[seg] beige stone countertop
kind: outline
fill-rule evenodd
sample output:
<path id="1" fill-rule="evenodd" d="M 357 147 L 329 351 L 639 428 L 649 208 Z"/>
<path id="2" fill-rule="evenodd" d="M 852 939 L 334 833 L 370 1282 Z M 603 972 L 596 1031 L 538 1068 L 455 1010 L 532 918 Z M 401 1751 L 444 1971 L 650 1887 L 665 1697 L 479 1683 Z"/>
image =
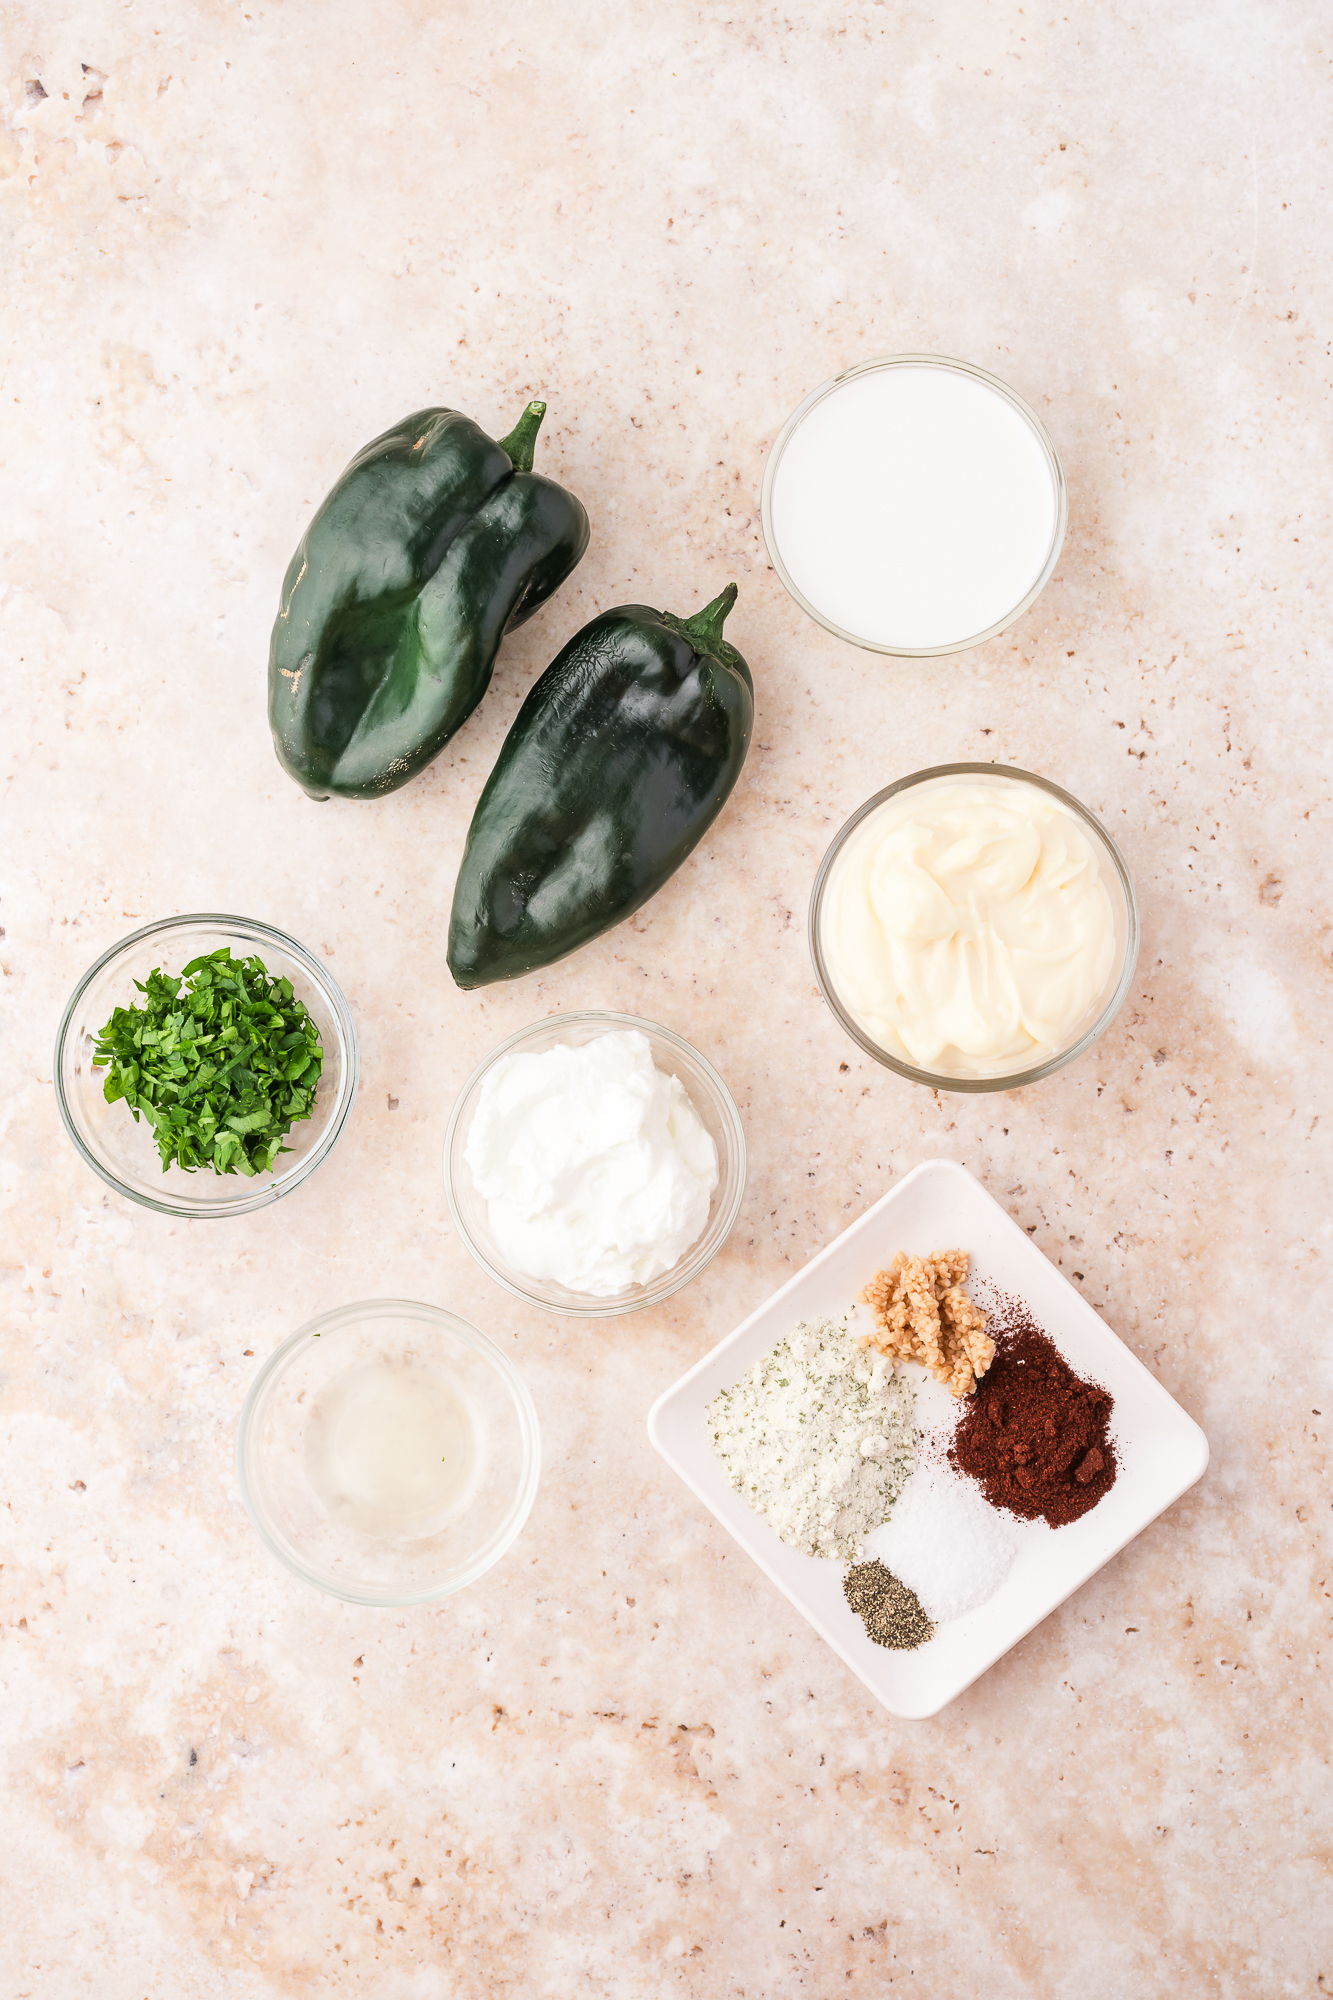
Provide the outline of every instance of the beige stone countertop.
<path id="1" fill-rule="evenodd" d="M 844 8 L 315 0 L 14 0 L 0 32 L 3 1097 L 0 1406 L 0 1993 L 8 2000 L 742 1996 L 1307 1996 L 1332 1990 L 1328 1292 L 1329 651 L 1328 14 L 1309 0 L 1084 7 L 852 0 Z M 965 1162 L 1207 1431 L 1205 1480 L 935 1721 L 888 1717 L 651 1451 L 643 1421 L 653 1398 L 908 1168 L 937 1154 Z M 803 927 L 814 866 L 847 813 L 896 775 L 960 757 L 1014 762 L 1055 778 L 1106 818 L 1138 885 L 1144 944 L 1132 997 L 1093 1053 L 1040 1086 L 991 1096 L 931 1095 L 861 1057 L 816 995 Z M 539 464 L 587 502 L 593 542 L 574 578 L 504 648 L 490 696 L 426 775 L 374 806 L 311 805 L 276 765 L 264 716 L 265 655 L 282 572 L 312 509 L 353 451 L 412 408 L 447 402 L 501 435 L 533 394 L 549 402 Z M 626 598 L 690 613 L 736 578 L 731 635 L 755 669 L 757 738 L 733 801 L 686 866 L 638 917 L 546 974 L 469 996 L 452 987 L 443 953 L 452 882 L 475 798 L 525 690 L 578 623 Z M 259 1546 L 237 1495 L 233 1439 L 247 1384 L 277 1342 L 317 1311 L 384 1293 L 452 1306 L 505 1345 L 538 1400 L 546 1460 L 535 1512 L 509 1556 L 477 1585 L 435 1608 L 369 1614 L 306 1590 Z M 269 920 L 327 956 L 359 1023 L 361 1092 L 339 1149 L 296 1195 L 246 1220 L 181 1225 L 118 1199 L 81 1164 L 58 1122 L 50 1054 L 63 1003 L 91 960 L 140 923 L 199 908 Z M 742 1108 L 752 1161 L 741 1221 L 703 1278 L 659 1309 L 601 1324 L 544 1318 L 488 1281 L 450 1228 L 439 1162 L 452 1097 L 487 1048 L 535 1017 L 589 1005 L 665 1021 L 713 1058 Z M 757 507 L 766 455 L 789 409 L 844 365 L 906 349 L 961 355 L 1008 379 L 1048 423 L 1069 476 L 1070 530 L 1054 581 L 1013 631 L 968 655 L 909 665 L 855 651 L 806 619 L 766 563 Z"/>

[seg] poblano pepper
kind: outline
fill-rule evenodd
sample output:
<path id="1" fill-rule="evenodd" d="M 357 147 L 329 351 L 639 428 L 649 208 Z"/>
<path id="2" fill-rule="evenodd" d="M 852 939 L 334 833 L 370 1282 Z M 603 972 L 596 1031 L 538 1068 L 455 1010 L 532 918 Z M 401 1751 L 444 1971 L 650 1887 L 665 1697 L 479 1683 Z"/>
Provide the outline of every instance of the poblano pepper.
<path id="1" fill-rule="evenodd" d="M 468 989 L 521 975 L 559 959 L 626 918 L 657 892 L 700 840 L 723 806 L 743 766 L 753 727 L 753 682 L 746 661 L 721 635 L 737 593 L 734 584 L 689 621 L 640 605 L 619 606 L 595 618 L 573 637 L 534 685 L 516 717 L 474 813 L 455 891 L 447 958 L 455 983 Z"/>
<path id="2" fill-rule="evenodd" d="M 590 526 L 582 503 L 556 483 L 532 473 L 534 443 L 546 406 L 534 400 L 509 436 L 497 443 L 458 411 L 434 407 L 415 413 L 365 447 L 347 467 L 315 515 L 287 571 L 269 654 L 269 717 L 279 761 L 312 797 L 375 798 L 400 786 L 429 764 L 476 706 L 487 688 L 501 638 L 533 613 L 572 571 L 587 547 Z"/>

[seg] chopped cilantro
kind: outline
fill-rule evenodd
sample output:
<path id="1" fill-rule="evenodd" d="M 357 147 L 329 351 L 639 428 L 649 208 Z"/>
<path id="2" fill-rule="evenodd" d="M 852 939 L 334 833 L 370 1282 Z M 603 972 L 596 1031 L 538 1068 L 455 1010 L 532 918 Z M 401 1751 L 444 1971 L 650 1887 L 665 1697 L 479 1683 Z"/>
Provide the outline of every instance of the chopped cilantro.
<path id="1" fill-rule="evenodd" d="M 163 1166 L 250 1176 L 271 1169 L 292 1124 L 311 1116 L 324 1058 L 316 1024 L 286 978 L 272 978 L 258 956 L 234 960 L 226 946 L 192 961 L 175 978 L 155 969 L 135 988 L 144 995 L 144 1006 L 117 1007 L 99 1035 L 92 1066 L 108 1069 L 103 1092 L 108 1103 L 123 1099 L 138 1122 L 141 1112 L 153 1129 Z"/>

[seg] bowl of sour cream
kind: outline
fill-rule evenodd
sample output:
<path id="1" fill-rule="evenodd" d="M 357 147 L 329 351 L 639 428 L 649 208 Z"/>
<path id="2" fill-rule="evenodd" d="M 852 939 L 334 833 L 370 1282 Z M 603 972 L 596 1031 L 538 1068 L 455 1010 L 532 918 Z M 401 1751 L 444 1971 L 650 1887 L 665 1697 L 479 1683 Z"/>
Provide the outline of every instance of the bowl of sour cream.
<path id="1" fill-rule="evenodd" d="M 1115 844 L 1091 812 L 1063 789 L 1038 775 L 992 764 L 968 763 L 936 767 L 906 776 L 865 802 L 840 830 L 820 865 L 811 899 L 809 933 L 815 971 L 824 997 L 848 1034 L 873 1058 L 913 1081 L 956 1092 L 1007 1089 L 1042 1079 L 1080 1056 L 1105 1031 L 1127 995 L 1137 959 L 1140 926 L 1132 880 Z"/>
<path id="2" fill-rule="evenodd" d="M 656 1304 L 692 1281 L 721 1249 L 738 1215 L 747 1174 L 744 1132 L 734 1100 L 714 1066 L 685 1040 L 660 1024 L 613 1012 L 585 1011 L 551 1016 L 509 1037 L 473 1072 L 453 1108 L 445 1144 L 444 1173 L 452 1219 L 469 1252 L 506 1290 L 547 1312 L 591 1318 L 620 1315 Z"/>

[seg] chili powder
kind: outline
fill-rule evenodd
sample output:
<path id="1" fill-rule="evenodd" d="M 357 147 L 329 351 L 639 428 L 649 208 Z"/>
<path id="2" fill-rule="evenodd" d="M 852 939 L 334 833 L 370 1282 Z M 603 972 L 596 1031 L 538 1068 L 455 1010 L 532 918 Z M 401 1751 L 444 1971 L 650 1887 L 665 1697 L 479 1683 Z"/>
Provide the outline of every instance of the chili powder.
<path id="1" fill-rule="evenodd" d="M 1024 1519 L 1043 1519 L 1053 1527 L 1065 1526 L 1090 1511 L 1113 1485 L 1118 1468 L 1108 1429 L 1114 1400 L 1107 1390 L 1077 1375 L 1020 1301 L 1000 1293 L 987 1332 L 996 1342 L 996 1357 L 964 1409 L 948 1456 L 953 1467 L 978 1481 L 988 1501 Z"/>

